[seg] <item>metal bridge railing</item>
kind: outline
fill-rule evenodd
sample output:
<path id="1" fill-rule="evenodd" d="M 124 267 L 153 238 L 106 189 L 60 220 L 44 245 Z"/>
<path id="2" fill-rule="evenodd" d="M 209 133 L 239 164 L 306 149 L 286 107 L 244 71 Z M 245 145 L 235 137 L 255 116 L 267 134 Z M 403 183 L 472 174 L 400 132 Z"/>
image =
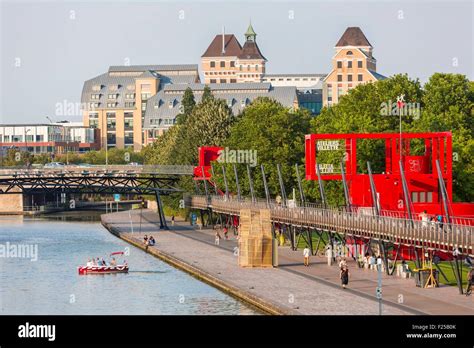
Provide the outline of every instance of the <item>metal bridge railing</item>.
<path id="1" fill-rule="evenodd" d="M 71 176 L 76 175 L 88 175 L 92 176 L 115 175 L 145 174 L 154 175 L 192 175 L 194 166 L 184 165 L 145 165 L 141 166 L 127 165 L 111 165 L 107 166 L 101 165 L 92 165 L 84 166 L 68 165 L 68 166 L 52 168 L 44 168 L 6 167 L 0 168 L 0 176 L 7 177 L 15 176 L 22 177 L 54 176 L 61 175 L 67 175 Z"/>
<path id="2" fill-rule="evenodd" d="M 456 248 L 460 248 L 462 253 L 474 255 L 474 226 L 457 224 L 437 223 L 404 219 L 394 217 L 366 215 L 334 209 L 324 209 L 310 206 L 289 208 L 277 203 L 273 200 L 269 202 L 259 199 L 254 202 L 248 199 L 239 200 L 233 197 L 212 196 L 208 198 L 204 196 L 191 196 L 187 204 L 192 208 L 203 209 L 212 208 L 212 211 L 234 215 L 238 215 L 241 209 L 255 209 L 270 208 L 273 222 L 334 231 L 347 234 L 423 247 L 447 251 L 452 251 Z"/>

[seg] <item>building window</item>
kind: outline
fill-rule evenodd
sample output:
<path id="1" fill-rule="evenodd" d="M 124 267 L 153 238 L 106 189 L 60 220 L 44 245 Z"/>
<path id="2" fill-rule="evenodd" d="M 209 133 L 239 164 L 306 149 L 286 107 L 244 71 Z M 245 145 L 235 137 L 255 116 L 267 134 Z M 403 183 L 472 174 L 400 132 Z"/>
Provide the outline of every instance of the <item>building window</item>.
<path id="1" fill-rule="evenodd" d="M 230 67 L 235 67 L 235 61 L 231 61 L 230 63 Z"/>
<path id="2" fill-rule="evenodd" d="M 230 79 L 230 83 L 237 83 L 237 80 L 235 79 Z"/>
<path id="3" fill-rule="evenodd" d="M 97 100 L 100 99 L 100 94 L 92 94 L 91 97 L 91 99 Z"/>
<path id="4" fill-rule="evenodd" d="M 337 80 L 338 82 L 342 82 L 342 75 L 337 75 Z"/>
<path id="5" fill-rule="evenodd" d="M 225 68 L 225 61 L 221 61 L 220 63 L 220 67 L 223 68 Z"/>
<path id="6" fill-rule="evenodd" d="M 352 51 L 348 51 L 346 54 L 346 55 L 350 56 L 348 55 L 353 55 L 353 52 Z"/>
<path id="7" fill-rule="evenodd" d="M 327 98 L 328 102 L 332 101 L 332 85 L 328 85 L 327 90 Z"/>
<path id="8" fill-rule="evenodd" d="M 362 68 L 363 67 L 363 63 L 360 59 L 358 62 L 358 68 Z"/>
<path id="9" fill-rule="evenodd" d="M 250 71 L 250 65 L 247 65 L 247 71 Z"/>
<path id="10" fill-rule="evenodd" d="M 89 114 L 89 127 L 94 128 L 98 128 L 99 121 L 98 120 L 98 115 L 97 113 Z"/>
<path id="11" fill-rule="evenodd" d="M 107 145 L 110 146 L 114 146 L 116 143 L 116 134 L 114 133 L 108 133 L 107 136 Z"/>
<path id="12" fill-rule="evenodd" d="M 340 69 L 342 68 L 342 61 L 337 61 L 337 68 Z"/>
<path id="13" fill-rule="evenodd" d="M 226 79 L 220 79 L 220 83 L 223 83 L 221 84 L 226 83 Z"/>
<path id="14" fill-rule="evenodd" d="M 210 62 L 210 67 L 213 68 L 215 68 L 215 62 L 213 61 Z"/>
<path id="15" fill-rule="evenodd" d="M 347 63 L 348 64 L 348 68 L 352 68 L 352 61 L 349 60 Z"/>
<path id="16" fill-rule="evenodd" d="M 116 119 L 115 118 L 115 113 L 113 112 L 108 112 L 107 115 L 107 129 L 114 130 L 117 123 Z M 115 145 L 115 140 L 114 143 Z"/>
<path id="17" fill-rule="evenodd" d="M 109 102 L 111 103 L 107 103 L 107 107 L 109 108 L 113 108 L 116 107 L 116 103 L 114 102 Z"/>
<path id="18" fill-rule="evenodd" d="M 352 80 L 352 76 L 350 73 L 347 77 L 349 82 L 353 81 Z"/>
<path id="19" fill-rule="evenodd" d="M 342 87 L 338 87 L 337 89 L 337 93 L 338 99 L 344 94 L 343 89 Z"/>
<path id="20" fill-rule="evenodd" d="M 131 108 L 135 106 L 135 102 L 125 102 L 125 107 L 127 108 Z"/>
<path id="21" fill-rule="evenodd" d="M 358 74 L 358 81 L 361 82 L 363 81 L 363 75 L 362 74 Z"/>
<path id="22" fill-rule="evenodd" d="M 125 133 L 124 140 L 125 145 L 133 145 L 133 132 L 127 132 L 129 133 Z"/>
<path id="23" fill-rule="evenodd" d="M 151 93 L 141 93 L 141 97 L 142 101 L 146 101 L 147 99 L 151 97 Z"/>
<path id="24" fill-rule="evenodd" d="M 115 94 L 108 94 L 108 99 L 117 99 L 117 96 L 119 95 Z"/>
<path id="25" fill-rule="evenodd" d="M 216 79 L 210 79 L 210 83 L 216 83 Z"/>

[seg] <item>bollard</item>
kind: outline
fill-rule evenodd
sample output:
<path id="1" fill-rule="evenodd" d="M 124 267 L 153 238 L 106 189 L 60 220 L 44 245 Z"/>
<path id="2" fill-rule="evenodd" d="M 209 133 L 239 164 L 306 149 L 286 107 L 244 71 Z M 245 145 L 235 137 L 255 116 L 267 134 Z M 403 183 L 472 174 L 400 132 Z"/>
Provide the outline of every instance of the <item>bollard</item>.
<path id="1" fill-rule="evenodd" d="M 273 238 L 272 241 L 272 263 L 273 267 L 278 267 L 278 240 L 275 238 Z"/>

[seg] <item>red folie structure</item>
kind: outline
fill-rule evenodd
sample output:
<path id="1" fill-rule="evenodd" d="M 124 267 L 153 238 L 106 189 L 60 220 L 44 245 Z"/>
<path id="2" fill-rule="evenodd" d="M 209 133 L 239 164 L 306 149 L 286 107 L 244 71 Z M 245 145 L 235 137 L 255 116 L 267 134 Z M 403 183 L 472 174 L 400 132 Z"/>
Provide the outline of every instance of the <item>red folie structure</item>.
<path id="1" fill-rule="evenodd" d="M 194 166 L 194 180 L 203 180 L 205 177 L 208 181 L 211 177 L 211 162 L 216 161 L 219 157 L 220 152 L 224 149 L 222 147 L 214 146 L 203 146 L 198 148 L 198 166 Z M 204 176 L 203 173 L 203 168 L 204 170 Z"/>
<path id="2" fill-rule="evenodd" d="M 420 213 L 426 210 L 429 215 L 445 215 L 436 166 L 436 159 L 439 162 L 450 205 L 450 215 L 467 218 L 474 217 L 474 203 L 452 203 L 452 132 L 438 132 L 436 133 L 402 133 L 400 142 L 400 133 L 335 134 L 312 134 L 306 135 L 305 143 L 306 161 L 306 180 L 318 180 L 316 169 L 318 149 L 318 143 L 321 144 L 319 151 L 336 149 L 342 141 L 345 154 L 344 168 L 350 195 L 351 205 L 356 208 L 361 207 L 373 207 L 369 175 L 357 172 L 357 144 L 359 140 L 382 140 L 385 144 L 385 171 L 380 174 L 373 174 L 374 181 L 381 211 L 397 212 L 406 217 L 407 209 L 405 202 L 399 164 L 401 147 L 401 157 L 411 201 L 413 213 Z M 424 155 L 410 155 L 410 143 L 411 139 L 422 139 L 424 143 Z M 321 173 L 321 180 L 342 180 L 342 173 Z"/>

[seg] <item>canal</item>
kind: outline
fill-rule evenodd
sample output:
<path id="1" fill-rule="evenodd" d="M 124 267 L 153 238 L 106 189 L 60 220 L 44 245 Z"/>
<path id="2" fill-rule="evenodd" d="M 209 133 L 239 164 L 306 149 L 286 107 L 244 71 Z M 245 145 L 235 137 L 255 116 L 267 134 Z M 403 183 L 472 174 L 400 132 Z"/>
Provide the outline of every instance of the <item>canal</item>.
<path id="1" fill-rule="evenodd" d="M 89 213 L 60 214 L 39 218 L 0 216 L 0 314 L 34 315 L 39 314 L 51 315 L 60 314 L 72 315 L 81 314 L 101 315 L 113 314 L 136 315 L 142 314 L 189 315 L 214 315 L 259 314 L 253 308 L 204 283 L 113 236 L 98 222 L 98 215 L 94 216 Z M 78 276 L 77 267 L 93 257 L 105 257 L 115 251 L 124 251 L 131 271 L 124 274 Z M 21 246 L 23 255 L 19 255 Z"/>

